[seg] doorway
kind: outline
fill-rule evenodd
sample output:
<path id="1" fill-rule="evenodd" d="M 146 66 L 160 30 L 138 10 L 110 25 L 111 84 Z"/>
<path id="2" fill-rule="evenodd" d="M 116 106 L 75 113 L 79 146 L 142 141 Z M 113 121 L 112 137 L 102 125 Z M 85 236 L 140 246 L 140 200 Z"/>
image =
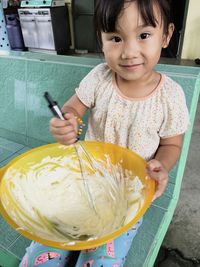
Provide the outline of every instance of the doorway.
<path id="1" fill-rule="evenodd" d="M 172 38 L 168 47 L 169 48 L 163 49 L 161 56 L 164 57 L 175 58 L 179 58 L 181 54 L 182 49 L 183 41 L 184 34 L 186 21 L 188 8 L 189 2 L 189 0 L 172 0 L 171 3 L 172 17 L 175 27 L 175 29 Z"/>

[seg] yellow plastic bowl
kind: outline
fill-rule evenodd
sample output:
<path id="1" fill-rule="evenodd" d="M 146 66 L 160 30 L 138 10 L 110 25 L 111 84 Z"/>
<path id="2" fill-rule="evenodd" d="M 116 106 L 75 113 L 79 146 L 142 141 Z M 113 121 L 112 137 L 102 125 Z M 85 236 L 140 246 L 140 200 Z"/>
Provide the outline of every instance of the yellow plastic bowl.
<path id="1" fill-rule="evenodd" d="M 42 146 L 31 150 L 21 155 L 14 159 L 8 164 L 0 170 L 0 212 L 8 223 L 17 231 L 26 237 L 30 239 L 51 247 L 70 250 L 81 250 L 95 247 L 114 239 L 129 229 L 142 217 L 150 205 L 155 191 L 155 183 L 153 179 L 148 178 L 145 169 L 146 165 L 146 161 L 140 157 L 140 156 L 125 148 L 120 147 L 116 145 L 101 142 L 85 141 L 81 142 L 89 153 L 95 158 L 100 159 L 105 161 L 105 154 L 109 155 L 110 159 L 113 164 L 120 163 L 123 169 L 127 169 L 133 171 L 140 179 L 144 185 L 143 194 L 144 199 L 143 204 L 138 211 L 135 217 L 127 224 L 115 231 L 98 239 L 86 241 L 77 241 L 73 244 L 69 244 L 62 242 L 57 242 L 41 238 L 37 234 L 27 230 L 26 225 L 18 225 L 15 220 L 17 215 L 24 211 L 19 208 L 17 201 L 12 194 L 12 187 L 6 179 L 4 179 L 4 175 L 9 168 L 22 169 L 23 166 L 23 171 L 29 170 L 30 163 L 36 163 L 41 162 L 42 159 L 48 156 L 55 157 L 62 156 L 66 156 L 73 152 L 75 148 L 73 145 L 69 146 L 65 146 L 65 148 L 59 144 L 51 144 Z"/>

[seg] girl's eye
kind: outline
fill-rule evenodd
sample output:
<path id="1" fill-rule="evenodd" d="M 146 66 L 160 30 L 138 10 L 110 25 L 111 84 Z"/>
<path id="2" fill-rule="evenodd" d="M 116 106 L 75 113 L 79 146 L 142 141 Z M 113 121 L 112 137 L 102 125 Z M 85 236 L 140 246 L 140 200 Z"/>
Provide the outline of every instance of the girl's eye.
<path id="1" fill-rule="evenodd" d="M 143 40 L 148 38 L 150 35 L 149 33 L 142 33 L 141 35 L 140 33 L 139 39 Z"/>
<path id="2" fill-rule="evenodd" d="M 117 36 L 114 36 L 111 40 L 116 43 L 117 43 L 121 42 L 121 38 Z"/>

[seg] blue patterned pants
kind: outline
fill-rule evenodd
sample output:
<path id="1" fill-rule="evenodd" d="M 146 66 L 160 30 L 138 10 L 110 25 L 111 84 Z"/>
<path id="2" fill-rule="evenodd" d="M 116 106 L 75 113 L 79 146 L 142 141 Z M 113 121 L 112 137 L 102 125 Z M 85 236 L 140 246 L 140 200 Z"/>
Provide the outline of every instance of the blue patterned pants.
<path id="1" fill-rule="evenodd" d="M 107 243 L 98 247 L 81 251 L 77 261 L 74 265 L 76 267 L 123 267 L 126 259 L 126 256 L 130 248 L 132 242 L 139 228 L 142 223 L 142 219 L 137 222 L 136 225 L 120 236 L 114 240 L 110 241 Z M 30 246 L 26 249 L 26 253 L 21 262 L 19 267 L 36 267 L 34 266 L 43 267 L 68 267 L 69 265 L 70 258 L 73 257 L 73 251 L 71 251 L 56 249 L 42 245 L 33 241 Z"/>

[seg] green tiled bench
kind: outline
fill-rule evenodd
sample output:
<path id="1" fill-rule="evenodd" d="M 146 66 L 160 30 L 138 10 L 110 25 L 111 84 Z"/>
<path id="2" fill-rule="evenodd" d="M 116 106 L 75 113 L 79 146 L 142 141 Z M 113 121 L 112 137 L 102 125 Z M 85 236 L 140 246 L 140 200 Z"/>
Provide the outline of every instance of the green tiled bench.
<path id="1" fill-rule="evenodd" d="M 11 160 L 11 159 L 33 147 L 54 141 L 49 132 L 48 125 L 51 114 L 43 97 L 43 92 L 48 90 L 62 106 L 65 100 L 73 94 L 75 88 L 83 77 L 89 72 L 92 67 L 101 62 L 101 59 L 46 55 L 42 54 L 20 53 L 13 53 L 4 57 L 0 57 L 0 72 L 1 74 L 0 85 L 0 168 Z M 180 160 L 170 174 L 170 180 L 164 195 L 153 203 L 147 212 L 144 217 L 144 221 L 132 245 L 126 262 L 125 267 L 152 267 L 171 220 L 178 200 L 183 175 L 189 147 L 192 130 L 200 88 L 200 77 L 198 68 L 169 65 L 157 65 L 158 70 L 165 73 L 181 84 L 185 92 L 187 103 L 190 113 L 190 127 L 184 137 L 184 142 Z M 23 254 L 24 256 L 26 246 L 31 242 L 17 233 L 0 217 L 0 267 L 17 267 Z"/>

